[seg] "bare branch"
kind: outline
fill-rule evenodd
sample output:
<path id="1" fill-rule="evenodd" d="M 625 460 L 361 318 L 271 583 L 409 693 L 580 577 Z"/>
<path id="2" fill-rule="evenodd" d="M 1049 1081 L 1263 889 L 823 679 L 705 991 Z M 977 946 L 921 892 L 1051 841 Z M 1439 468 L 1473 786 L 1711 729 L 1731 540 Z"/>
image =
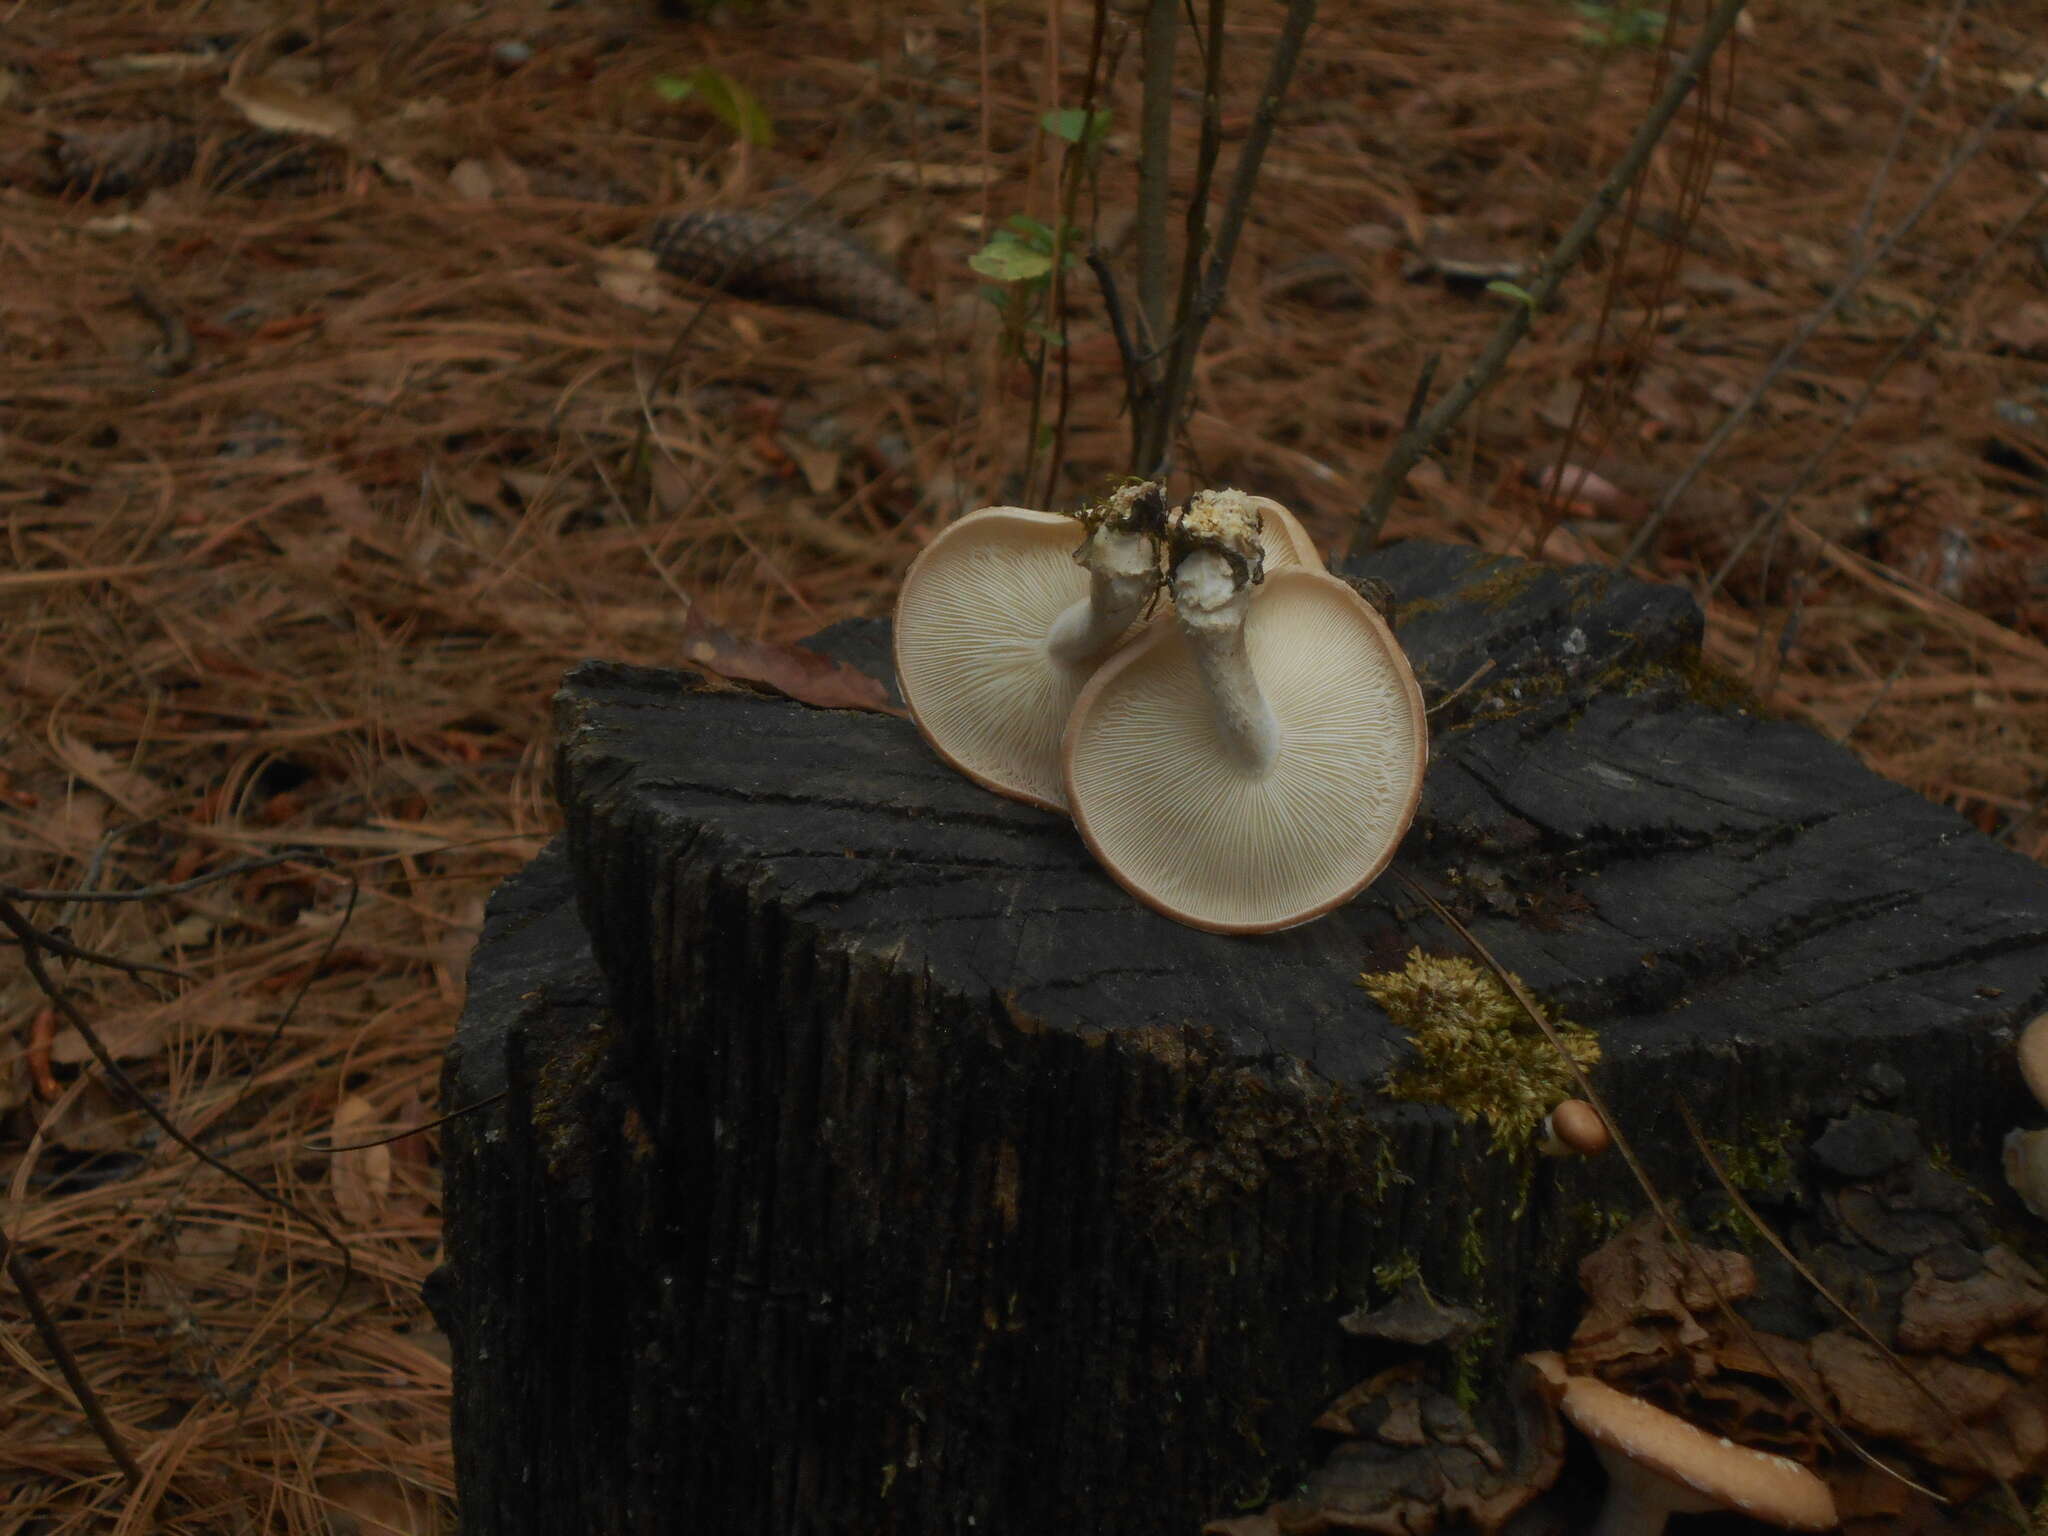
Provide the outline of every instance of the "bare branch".
<path id="1" fill-rule="evenodd" d="M 1620 564 L 1626 568 L 1644 554 L 1671 511 L 1789 365 L 1808 339 L 1841 308 L 1872 270 L 1882 263 L 1940 197 L 1963 168 L 1979 153 L 1990 136 L 2048 80 L 2048 65 L 2044 66 L 1993 110 L 1955 153 L 1915 207 L 1887 235 L 1851 266 L 1828 297 L 1788 340 L 1746 396 L 1729 413 L 1683 471 L 1661 495 L 1621 557 Z"/>
<path id="2" fill-rule="evenodd" d="M 1144 16 L 1141 48 L 1142 88 L 1139 176 L 1137 207 L 1137 304 L 1140 320 L 1140 343 L 1148 360 L 1164 346 L 1169 322 L 1167 228 L 1175 44 L 1179 25 L 1176 0 L 1151 0 Z M 1150 388 L 1154 368 L 1149 363 L 1140 372 Z"/>
<path id="3" fill-rule="evenodd" d="M 1761 535 L 1777 535 L 1794 497 L 1803 490 L 1857 422 L 1887 375 L 1933 328 L 1942 315 L 1975 284 L 2000 248 L 2048 203 L 2048 184 L 2044 184 L 2029 202 L 1993 235 L 1969 266 L 1942 288 L 1913 329 L 1877 364 L 1828 437 L 1808 457 L 1768 510 L 1752 522 L 1708 582 L 1702 597 L 1711 597 Z"/>
<path id="4" fill-rule="evenodd" d="M 53 1316 L 47 1310 L 31 1274 L 14 1246 L 0 1231 L 0 1255 L 4 1255 L 4 1268 L 15 1286 L 34 1327 L 101 1442 L 105 1446 L 131 1490 L 141 1489 L 143 1474 L 63 1338 Z"/>
<path id="5" fill-rule="evenodd" d="M 1192 303 L 1184 306 L 1185 320 L 1176 330 L 1164 383 L 1150 406 L 1156 413 L 1151 465 L 1136 465 L 1135 471 L 1155 478 L 1163 470 L 1181 409 L 1189 390 L 1194 363 L 1206 326 L 1221 306 L 1236 248 L 1245 223 L 1262 161 L 1276 126 L 1279 109 L 1299 61 L 1306 35 L 1316 15 L 1316 0 L 1291 0 L 1270 62 L 1267 79 L 1235 165 L 1231 188 L 1217 227 L 1215 247 Z M 1212 47 L 1221 48 L 1220 39 L 1212 39 Z"/>
<path id="6" fill-rule="evenodd" d="M 1627 151 L 1546 259 L 1528 291 L 1528 303 L 1513 303 L 1486 349 L 1449 394 L 1414 429 L 1404 432 L 1396 441 L 1372 487 L 1353 534 L 1352 549 L 1371 547 L 1377 540 L 1408 472 L 1442 437 L 1498 375 L 1509 353 L 1527 331 L 1533 315 L 1548 304 L 1599 228 L 1619 204 L 1627 188 L 1641 172 L 1678 110 L 1696 87 L 1712 55 L 1734 26 L 1746 0 L 1720 0 L 1691 51 L 1675 70 L 1666 89 L 1639 128 Z"/>

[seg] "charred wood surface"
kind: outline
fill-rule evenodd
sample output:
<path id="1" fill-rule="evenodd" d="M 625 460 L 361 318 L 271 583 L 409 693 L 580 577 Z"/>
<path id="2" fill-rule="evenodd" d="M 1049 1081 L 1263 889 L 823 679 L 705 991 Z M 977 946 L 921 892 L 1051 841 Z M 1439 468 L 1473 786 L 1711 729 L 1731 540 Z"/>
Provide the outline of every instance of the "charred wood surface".
<path id="1" fill-rule="evenodd" d="M 566 837 L 495 898 L 444 1085 L 449 1107 L 501 1096 L 448 1130 L 448 1263 L 433 1296 L 456 1344 L 458 1460 L 469 1536 L 522 1532 L 1175 1532 L 1284 1491 L 1316 1454 L 1310 1420 L 1365 1370 L 1338 1323 L 1406 1267 L 1494 1324 L 1472 1371 L 1571 1333 L 1575 1262 L 1641 1204 L 1618 1161 L 1542 1165 L 1496 1153 L 1484 1125 L 1379 1091 L 1414 1049 L 1355 979 L 1461 945 L 1390 879 L 1314 925 L 1256 940 L 1195 933 L 1137 906 L 1098 870 L 1063 819 L 991 796 L 943 767 L 902 719 L 821 710 L 673 674 L 588 663 L 569 674 L 557 707 Z M 1555 1012 L 1597 1030 L 1606 1056 L 1594 1075 L 1658 1178 L 1680 1197 L 1708 1180 L 1672 1106 L 1681 1095 L 1712 1136 L 1732 1143 L 1863 1100 L 1912 1116 L 1960 1169 L 1992 1188 L 1999 1137 L 2031 1114 L 2009 1058 L 2012 1027 L 2048 1005 L 2048 876 L 1802 726 L 1763 718 L 1698 660 L 1699 616 L 1683 594 L 1615 577 L 1408 543 L 1359 563 L 1396 590 L 1400 631 L 1432 703 L 1494 666 L 1432 715 L 1434 756 L 1420 815 L 1399 859 Z M 884 625 L 829 631 L 816 646 L 886 673 Z"/>

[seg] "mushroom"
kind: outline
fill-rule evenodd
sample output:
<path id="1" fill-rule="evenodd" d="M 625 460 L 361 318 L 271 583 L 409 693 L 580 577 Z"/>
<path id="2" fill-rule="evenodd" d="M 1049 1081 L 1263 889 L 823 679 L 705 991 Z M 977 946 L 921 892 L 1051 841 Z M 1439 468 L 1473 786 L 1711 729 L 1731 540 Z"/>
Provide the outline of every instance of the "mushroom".
<path id="1" fill-rule="evenodd" d="M 1065 810 L 1059 742 L 1071 706 L 1094 666 L 1127 636 L 1158 587 L 1156 540 L 1164 515 L 1163 491 L 1155 482 L 1137 482 L 1072 516 L 1013 507 L 988 507 L 967 515 L 941 533 L 914 561 L 901 588 L 895 619 L 895 661 L 899 683 L 917 726 L 939 756 L 986 788 L 1048 809 Z M 1274 564 L 1320 563 L 1301 525 L 1275 503 L 1260 502 L 1275 514 L 1265 520 L 1264 554 Z M 1078 549 L 1073 542 L 1077 520 L 1084 532 Z"/>
<path id="2" fill-rule="evenodd" d="M 1833 1496 L 1826 1483 L 1797 1461 L 1733 1443 L 1590 1376 L 1567 1374 L 1560 1356 L 1547 1352 L 1525 1358 L 1551 1386 L 1565 1419 L 1589 1439 L 1608 1476 L 1608 1493 L 1590 1536 L 1659 1536 L 1671 1515 L 1733 1510 L 1755 1520 L 1793 1530 L 1827 1530 L 1839 1523 Z"/>
<path id="3" fill-rule="evenodd" d="M 1604 1152 L 1611 1143 L 1611 1134 L 1599 1111 L 1590 1103 L 1577 1099 L 1566 1099 L 1557 1104 L 1543 1119 L 1536 1150 L 1547 1156 L 1560 1157 L 1575 1155 L 1591 1157 Z"/>
<path id="4" fill-rule="evenodd" d="M 2038 1103 L 2048 1108 L 2048 1014 L 2042 1014 L 2033 1019 L 2022 1031 L 2017 1044 L 2017 1053 L 2023 1079 Z"/>
<path id="5" fill-rule="evenodd" d="M 2002 1162 L 2006 1180 L 2030 1212 L 2037 1217 L 2048 1220 L 2048 1130 L 2013 1129 L 2004 1138 Z"/>
<path id="6" fill-rule="evenodd" d="M 1168 540 L 1177 623 L 1157 623 L 1100 666 L 1076 699 L 1064 747 L 1067 800 L 1085 841 L 1112 877 L 1146 905 L 1190 926 L 1233 935 L 1266 932 L 1305 922 L 1347 901 L 1382 871 L 1414 815 L 1428 750 L 1421 694 L 1398 642 L 1373 608 L 1338 578 L 1304 566 L 1274 571 L 1255 602 L 1251 590 L 1263 575 L 1257 503 L 1240 491 L 1199 492 L 1169 527 Z"/>
<path id="7" fill-rule="evenodd" d="M 2007 1181 L 2033 1215 L 2048 1220 L 2048 1130 L 2015 1129 L 2007 1134 L 2003 1147 L 2003 1166 Z M 2038 1103 L 2048 1108 L 2048 1013 L 2034 1018 L 2021 1033 L 2017 1046 L 2017 1054 L 2023 1079 Z"/>

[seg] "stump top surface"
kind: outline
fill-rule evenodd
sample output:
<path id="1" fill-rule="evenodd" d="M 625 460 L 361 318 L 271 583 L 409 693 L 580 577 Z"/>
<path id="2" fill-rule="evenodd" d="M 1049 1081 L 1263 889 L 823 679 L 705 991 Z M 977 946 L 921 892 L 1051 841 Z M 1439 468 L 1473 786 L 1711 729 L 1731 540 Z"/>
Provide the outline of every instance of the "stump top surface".
<path id="1" fill-rule="evenodd" d="M 1683 594 L 1590 568 L 1556 569 L 1415 542 L 1377 552 L 1354 569 L 1389 581 L 1401 606 L 1398 629 L 1432 704 L 1490 660 L 1494 666 L 1433 717 L 1432 763 L 1420 812 L 1396 862 L 1443 899 L 1538 996 L 1601 1032 L 1608 1054 L 1763 1045 L 1778 1037 L 1848 1041 L 2009 1026 L 2048 1006 L 2048 871 L 1991 844 L 1953 814 L 1865 770 L 1849 752 L 1802 726 L 1759 717 L 1698 664 L 1699 616 Z M 594 840 L 648 840 L 718 867 L 830 947 L 876 954 L 959 995 L 992 1000 L 1023 1026 L 1075 1031 L 1204 1026 L 1244 1055 L 1293 1055 L 1335 1082 L 1374 1082 L 1405 1053 L 1406 1039 L 1355 983 L 1360 971 L 1398 968 L 1409 946 L 1456 954 L 1461 944 L 1388 877 L 1341 910 L 1297 930 L 1251 938 L 1200 934 L 1140 907 L 1096 867 L 1066 819 L 990 795 L 940 763 L 908 721 L 705 687 L 689 676 L 591 662 L 571 672 L 558 699 L 560 787 L 581 861 Z M 841 626 L 817 644 L 886 676 L 886 626 Z"/>

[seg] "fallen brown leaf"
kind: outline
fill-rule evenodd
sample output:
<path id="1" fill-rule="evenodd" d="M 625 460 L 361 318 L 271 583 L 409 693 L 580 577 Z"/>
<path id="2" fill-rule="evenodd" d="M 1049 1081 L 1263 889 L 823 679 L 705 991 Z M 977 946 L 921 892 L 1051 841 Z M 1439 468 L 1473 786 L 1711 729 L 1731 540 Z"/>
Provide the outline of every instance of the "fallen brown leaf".
<path id="1" fill-rule="evenodd" d="M 858 709 L 905 717 L 906 711 L 892 703 L 882 682 L 848 665 L 798 647 L 743 639 L 705 620 L 694 608 L 685 619 L 684 659 L 724 679 L 760 683 L 797 701 L 821 708 Z"/>
<path id="2" fill-rule="evenodd" d="M 351 1149 L 333 1152 L 331 1174 L 336 1204 L 343 1218 L 354 1227 L 369 1227 L 380 1217 L 391 1184 L 392 1164 L 390 1145 L 349 1147 L 353 1143 L 374 1139 L 380 1125 L 373 1107 L 361 1096 L 349 1095 L 337 1107 L 331 1124 L 330 1144 Z"/>

